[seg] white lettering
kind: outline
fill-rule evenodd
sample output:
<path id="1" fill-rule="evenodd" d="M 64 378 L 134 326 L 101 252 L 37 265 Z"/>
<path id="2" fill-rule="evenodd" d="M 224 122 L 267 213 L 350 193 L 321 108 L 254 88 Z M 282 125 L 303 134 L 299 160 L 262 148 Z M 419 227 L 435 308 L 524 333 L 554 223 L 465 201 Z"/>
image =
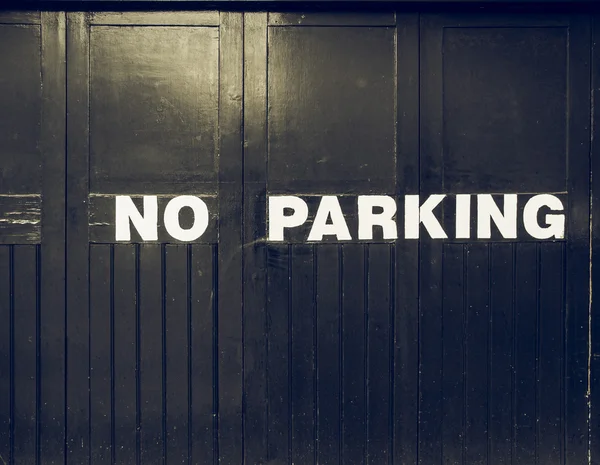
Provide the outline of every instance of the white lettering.
<path id="1" fill-rule="evenodd" d="M 419 195 L 406 195 L 405 200 L 405 239 L 419 239 L 419 234 L 420 224 L 422 223 L 432 239 L 445 239 L 447 236 L 439 222 L 433 213 L 436 206 L 440 204 L 445 197 L 445 194 L 430 195 L 423 204 L 419 207 Z"/>
<path id="2" fill-rule="evenodd" d="M 358 215 L 359 229 L 358 236 L 360 240 L 373 240 L 373 226 L 381 226 L 383 231 L 383 239 L 397 239 L 398 235 L 396 222 L 393 218 L 397 209 L 396 202 L 392 197 L 383 195 L 367 195 L 358 197 Z M 373 213 L 373 207 L 381 207 L 383 211 L 377 214 Z"/>
<path id="3" fill-rule="evenodd" d="M 524 225 L 527 232 L 533 237 L 537 239 L 547 239 L 553 237 L 559 239 L 564 239 L 565 221 L 565 214 L 547 214 L 544 221 L 549 225 L 546 227 L 541 227 L 538 222 L 538 213 L 541 207 L 545 206 L 554 211 L 563 211 L 564 207 L 560 199 L 553 195 L 549 194 L 541 194 L 533 197 L 526 203 L 523 214 Z"/>
<path id="4" fill-rule="evenodd" d="M 478 208 L 477 233 L 477 238 L 487 239 L 491 238 L 491 221 L 493 220 L 501 234 L 503 238 L 517 238 L 517 194 L 504 194 L 504 213 L 502 213 L 496 204 L 491 194 L 477 194 Z"/>
<path id="5" fill-rule="evenodd" d="M 284 241 L 284 228 L 292 228 L 297 227 L 305 223 L 308 217 L 308 207 L 305 201 L 298 197 L 294 196 L 269 196 L 269 209 L 268 213 L 269 221 L 269 226 L 268 241 Z M 293 214 L 286 216 L 284 213 L 285 208 L 293 209 Z"/>
<path id="6" fill-rule="evenodd" d="M 456 239 L 466 239 L 470 238 L 470 208 L 471 198 L 470 194 L 456 194 Z"/>
<path id="7" fill-rule="evenodd" d="M 350 240 L 352 239 L 346 222 L 337 197 L 335 196 L 323 196 L 317 211 L 315 219 L 308 238 L 309 241 L 322 241 L 324 235 L 335 235 L 338 240 Z M 331 216 L 332 224 L 327 224 L 328 217 Z"/>
<path id="8" fill-rule="evenodd" d="M 115 236 L 116 241 L 129 241 L 131 238 L 130 221 L 138 232 L 142 240 L 147 241 L 156 241 L 158 238 L 157 228 L 158 218 L 158 205 L 157 196 L 143 196 L 143 208 L 144 212 L 143 216 L 138 210 L 130 196 L 116 196 L 115 213 Z"/>
<path id="9" fill-rule="evenodd" d="M 176 197 L 169 201 L 165 209 L 164 218 L 164 224 L 168 233 L 175 239 L 186 242 L 192 241 L 197 239 L 206 231 L 209 221 L 209 215 L 206 203 L 201 199 L 195 196 L 186 195 Z M 194 224 L 188 229 L 183 229 L 180 224 L 179 219 L 179 212 L 183 207 L 188 207 L 192 209 L 194 214 Z"/>

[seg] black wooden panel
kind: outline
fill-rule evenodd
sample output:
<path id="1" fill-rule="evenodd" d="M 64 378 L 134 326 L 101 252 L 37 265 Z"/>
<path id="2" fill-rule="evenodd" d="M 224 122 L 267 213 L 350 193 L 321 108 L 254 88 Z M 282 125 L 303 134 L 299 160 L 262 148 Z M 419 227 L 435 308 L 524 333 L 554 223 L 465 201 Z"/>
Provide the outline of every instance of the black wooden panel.
<path id="1" fill-rule="evenodd" d="M 208 465 L 213 464 L 216 456 L 215 451 L 215 433 L 214 422 L 216 411 L 215 395 L 217 391 L 216 364 L 216 336 L 217 294 L 216 249 L 210 246 L 192 245 L 191 249 L 188 268 L 189 278 L 191 314 L 189 323 L 190 351 L 189 369 L 190 383 L 190 403 L 189 412 L 191 453 L 189 462 L 201 465 Z"/>
<path id="2" fill-rule="evenodd" d="M 444 246 L 443 253 L 443 322 L 443 401 L 442 436 L 443 446 L 442 463 L 464 463 L 465 431 L 465 329 L 465 294 L 466 288 L 465 263 L 465 246 L 458 244 L 449 244 Z"/>
<path id="3" fill-rule="evenodd" d="M 137 245 L 114 245 L 114 309 L 113 330 L 114 358 L 113 362 L 114 390 L 114 437 L 113 446 L 115 450 L 115 459 L 117 463 L 136 463 L 139 451 L 138 438 L 138 385 L 138 365 L 139 335 L 138 331 L 139 313 L 139 303 L 137 296 L 139 273 L 138 263 Z"/>
<path id="4" fill-rule="evenodd" d="M 489 462 L 501 465 L 511 463 L 514 428 L 512 413 L 513 372 L 514 320 L 514 245 L 506 244 L 491 244 L 490 249 L 490 282 L 489 309 L 490 313 L 489 354 L 489 415 L 488 419 L 489 443 Z"/>
<path id="5" fill-rule="evenodd" d="M 537 351 L 538 279 L 539 257 L 537 244 L 517 244 L 515 259 L 515 291 L 514 354 L 513 359 L 514 373 L 513 419 L 515 426 L 513 441 L 513 463 L 520 465 L 535 463 L 536 459 L 536 420 L 537 416 L 536 399 L 536 374 L 537 366 L 536 359 Z"/>
<path id="6" fill-rule="evenodd" d="M 488 425 L 489 341 L 489 295 L 490 291 L 489 282 L 489 245 L 485 244 L 467 245 L 466 274 L 466 294 L 465 375 L 465 413 L 466 417 L 465 432 L 465 462 L 471 464 L 487 464 L 488 434 Z"/>
<path id="7" fill-rule="evenodd" d="M 66 295 L 66 387 L 66 460 L 75 463 L 82 463 L 88 460 L 90 443 L 90 398 L 88 393 L 90 372 L 89 281 L 88 201 L 87 203 L 89 169 L 88 158 L 89 148 L 88 113 L 89 89 L 89 48 L 87 15 L 83 13 L 68 13 L 66 41 L 67 56 L 66 71 L 68 84 L 67 89 L 67 163 L 66 184 L 68 188 L 66 192 L 66 236 L 67 240 L 66 255 L 67 284 Z"/>
<path id="8" fill-rule="evenodd" d="M 4 460 L 10 464 L 13 454 L 13 439 L 12 428 L 14 424 L 13 411 L 13 388 L 14 384 L 13 363 L 13 277 L 12 246 L 0 246 L 0 320 L 2 324 L 0 328 L 0 373 L 3 373 L 0 377 L 0 450 Z"/>
<path id="9" fill-rule="evenodd" d="M 0 153 L 2 160 L 0 171 L 0 194 L 36 194 L 41 192 L 42 157 L 39 149 L 42 105 L 41 66 L 41 32 L 39 26 L 29 25 L 0 25 Z"/>
<path id="10" fill-rule="evenodd" d="M 592 405 L 590 421 L 590 441 L 592 457 L 600 457 L 600 409 L 592 406 L 600 404 L 600 314 L 598 300 L 592 298 L 590 320 L 591 325 L 590 378 L 591 395 L 590 399 Z M 591 193 L 591 199 L 593 208 L 591 221 L 592 225 L 591 252 L 592 276 L 591 288 L 592 296 L 600 294 L 600 279 L 594 270 L 600 269 L 600 212 L 598 208 L 600 204 L 600 177 L 596 176 L 592 178 Z M 592 76 L 592 98 L 597 102 L 599 97 L 600 83 L 600 15 L 595 14 L 592 19 L 592 60 L 591 64 Z M 600 158 L 600 105 L 594 105 L 591 112 L 592 118 L 591 136 L 592 140 L 591 149 L 591 160 L 590 169 L 597 172 L 600 168 L 599 162 Z"/>
<path id="11" fill-rule="evenodd" d="M 165 322 L 166 406 L 166 458 L 168 462 L 179 463 L 184 463 L 189 453 L 188 449 L 189 421 L 188 413 L 189 395 L 189 373 L 188 366 L 189 360 L 188 305 L 190 301 L 187 287 L 188 281 L 188 269 L 187 246 L 179 245 L 167 245 L 165 253 L 165 271 L 166 275 L 165 292 Z"/>
<path id="12" fill-rule="evenodd" d="M 40 391 L 39 427 L 40 463 L 59 463 L 65 460 L 65 373 L 66 369 L 65 350 L 65 264 L 66 138 L 66 68 L 64 64 L 66 57 L 66 18 L 63 12 L 42 12 L 42 68 L 43 84 L 42 94 L 43 104 L 40 148 L 43 154 L 42 200 L 43 204 L 41 221 L 42 229 L 40 264 Z"/>
<path id="13" fill-rule="evenodd" d="M 341 446 L 342 462 L 346 465 L 364 463 L 367 448 L 366 427 L 367 417 L 366 370 L 367 350 L 365 337 L 366 333 L 367 299 L 367 272 L 366 247 L 359 245 L 343 245 L 342 250 L 342 274 L 341 278 L 342 296 L 342 384 L 343 413 Z"/>
<path id="14" fill-rule="evenodd" d="M 442 74 L 443 86 L 444 151 L 443 188 L 449 192 L 526 192 L 534 189 L 541 192 L 561 191 L 565 189 L 565 153 L 567 133 L 567 46 L 568 32 L 567 28 L 533 27 L 509 27 L 497 28 L 475 27 L 471 28 L 446 28 L 443 32 L 442 46 L 443 62 Z"/>
<path id="15" fill-rule="evenodd" d="M 393 191 L 395 182 L 395 110 L 394 28 L 379 28 L 293 27 L 295 28 L 269 28 L 268 119 L 269 152 L 268 157 L 268 184 L 270 189 L 297 193 L 303 190 L 338 193 L 358 189 L 368 192 L 374 187 L 379 191 Z"/>
<path id="16" fill-rule="evenodd" d="M 39 247 L 31 245 L 14 246 L 13 259 L 13 290 L 12 294 L 13 304 L 13 381 L 14 385 L 13 398 L 13 440 L 14 454 L 13 459 L 15 463 L 34 464 L 39 454 L 39 420 L 38 416 L 39 400 L 39 379 L 38 375 L 39 365 L 39 274 Z"/>
<path id="17" fill-rule="evenodd" d="M 392 419 L 391 378 L 393 363 L 391 356 L 391 342 L 393 338 L 393 291 L 394 275 L 393 251 L 390 245 L 377 244 L 368 247 L 368 269 L 367 284 L 368 288 L 367 309 L 367 438 L 367 462 L 370 464 L 389 463 L 392 445 L 390 441 L 392 437 L 391 424 Z"/>
<path id="18" fill-rule="evenodd" d="M 219 157 L 219 203 L 218 290 L 217 344 L 218 348 L 218 460 L 224 463 L 241 463 L 243 459 L 243 323 L 243 274 L 241 242 L 243 238 L 242 215 L 242 187 L 243 171 L 241 162 L 243 153 L 242 122 L 243 78 L 243 18 L 241 13 L 221 13 L 220 33 L 221 37 L 220 49 L 221 55 L 219 73 L 221 77 L 219 92 Z"/>
<path id="19" fill-rule="evenodd" d="M 90 33 L 90 61 L 91 84 L 90 121 L 91 143 L 90 149 L 91 191 L 106 193 L 171 193 L 194 190 L 197 183 L 216 181 L 218 162 L 217 154 L 219 33 L 217 28 L 169 27 L 109 27 L 93 26 Z"/>
<path id="20" fill-rule="evenodd" d="M 162 459 L 164 455 L 163 400 L 164 344 L 164 319 L 167 313 L 162 304 L 166 301 L 163 290 L 163 249 L 158 244 L 142 244 L 139 248 L 139 364 L 139 380 L 140 464 L 162 464 Z M 188 297 L 185 292 L 182 297 Z M 175 333 L 174 337 L 181 337 Z"/>
<path id="21" fill-rule="evenodd" d="M 564 248 L 562 244 L 546 243 L 540 245 L 539 268 L 539 302 L 538 331 L 539 331 L 537 388 L 538 402 L 538 421 L 537 442 L 539 463 L 562 463 L 564 456 L 564 439 L 563 435 L 564 423 L 563 413 L 564 393 L 564 325 L 565 314 L 564 309 Z"/>
<path id="22" fill-rule="evenodd" d="M 292 339 L 291 292 L 291 246 L 277 245 L 270 245 L 267 249 L 267 264 L 268 268 L 266 298 L 268 348 L 267 349 L 267 371 L 268 397 L 266 406 L 268 413 L 268 434 L 267 439 L 268 459 L 276 464 L 289 464 L 292 435 L 291 423 L 292 419 L 291 401 L 292 374 L 291 367 L 292 348 L 291 343 Z"/>
<path id="23" fill-rule="evenodd" d="M 341 290 L 341 251 L 339 246 L 329 245 L 316 249 L 316 264 L 318 271 L 316 278 L 316 328 L 317 335 L 316 344 L 317 348 L 316 352 L 317 426 L 317 463 L 340 463 L 341 399 L 341 306 L 342 297 Z"/>
<path id="24" fill-rule="evenodd" d="M 90 362 L 89 400 L 90 404 L 90 465 L 107 465 L 113 463 L 115 451 L 113 446 L 114 392 L 113 372 L 114 352 L 113 340 L 114 336 L 114 252 L 111 245 L 93 245 L 90 249 Z"/>
<path id="25" fill-rule="evenodd" d="M 37 195 L 0 195 L 0 244 L 36 244 L 41 242 L 41 196 Z"/>
<path id="26" fill-rule="evenodd" d="M 293 245 L 291 249 L 290 278 L 290 284 L 291 288 L 289 292 L 290 304 L 291 332 L 291 358 L 290 362 L 291 378 L 291 459 L 293 463 L 315 463 L 316 411 L 316 375 L 315 371 L 316 319 L 315 285 L 316 279 L 315 248 L 308 245 Z"/>

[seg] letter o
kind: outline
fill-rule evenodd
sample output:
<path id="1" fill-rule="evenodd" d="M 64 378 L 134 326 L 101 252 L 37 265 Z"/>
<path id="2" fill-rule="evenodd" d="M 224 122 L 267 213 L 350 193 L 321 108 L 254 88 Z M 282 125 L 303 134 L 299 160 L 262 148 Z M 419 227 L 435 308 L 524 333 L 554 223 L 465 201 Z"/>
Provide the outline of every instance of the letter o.
<path id="1" fill-rule="evenodd" d="M 209 220 L 208 208 L 203 200 L 194 196 L 185 195 L 176 197 L 169 201 L 165 209 L 164 218 L 165 227 L 168 233 L 175 239 L 185 242 L 189 242 L 197 239 L 206 231 Z M 187 229 L 182 228 L 179 221 L 179 212 L 184 207 L 189 207 L 193 210 L 194 216 L 194 222 L 191 228 Z"/>

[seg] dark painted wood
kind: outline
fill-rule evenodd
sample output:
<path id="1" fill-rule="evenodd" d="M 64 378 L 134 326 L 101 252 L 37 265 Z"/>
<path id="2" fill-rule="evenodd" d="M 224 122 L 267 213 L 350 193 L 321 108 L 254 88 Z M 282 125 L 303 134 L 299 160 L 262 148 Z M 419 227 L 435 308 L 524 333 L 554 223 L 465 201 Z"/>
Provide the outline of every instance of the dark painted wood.
<path id="1" fill-rule="evenodd" d="M 223 463 L 237 464 L 243 461 L 243 349 L 242 250 L 240 246 L 243 238 L 242 221 L 242 188 L 243 170 L 241 165 L 243 141 L 242 136 L 243 68 L 242 17 L 241 13 L 223 12 L 221 16 L 220 40 L 219 127 L 219 203 L 218 290 L 217 348 L 218 358 L 218 460 Z"/>
<path id="2" fill-rule="evenodd" d="M 39 244 L 41 241 L 41 222 L 42 212 L 41 205 L 42 203 L 40 195 L 0 195 L 0 244 Z"/>
<path id="3" fill-rule="evenodd" d="M 564 322 L 565 318 L 564 307 L 564 244 L 548 243 L 540 244 L 539 283 L 539 341 L 538 352 L 539 364 L 537 380 L 538 400 L 538 427 L 537 436 L 539 463 L 562 463 L 564 456 L 563 416 L 564 392 Z"/>
<path id="4" fill-rule="evenodd" d="M 393 253 L 391 246 L 382 244 L 368 246 L 367 307 L 367 413 L 367 464 L 374 464 L 389 463 L 391 458 L 392 436 L 391 426 L 393 409 L 391 395 L 390 377 L 392 373 L 393 361 L 391 357 L 391 347 L 393 322 L 392 318 L 393 308 L 393 286 L 394 278 L 393 274 L 394 264 L 392 257 Z"/>
<path id="5" fill-rule="evenodd" d="M 111 245 L 92 245 L 90 249 L 90 389 L 89 395 L 90 405 L 90 465 L 107 465 L 113 463 L 114 451 L 113 443 L 114 411 L 114 378 L 113 374 L 114 348 L 114 281 L 113 277 L 114 267 L 114 252 Z"/>
<path id="6" fill-rule="evenodd" d="M 43 154 L 42 179 L 41 249 L 40 264 L 40 384 L 40 464 L 64 462 L 65 442 L 65 298 L 66 269 L 65 264 L 66 158 L 66 88 L 64 84 L 66 79 L 66 15 L 61 12 L 42 12 L 42 74 L 43 78 L 42 95 L 43 103 L 40 148 Z"/>
<path id="7" fill-rule="evenodd" d="M 2 156 L 0 194 L 39 194 L 41 190 L 42 168 L 42 155 L 40 149 L 40 137 L 42 102 L 41 49 L 41 31 L 39 25 L 0 24 L 0 144 Z"/>
<path id="8" fill-rule="evenodd" d="M 591 334 L 590 359 L 590 399 L 591 403 L 590 432 L 591 456 L 595 459 L 600 456 L 600 410 L 596 407 L 600 402 L 600 316 L 598 300 L 592 297 L 600 293 L 600 279 L 597 271 L 600 267 L 600 176 L 592 177 L 591 184 L 591 234 L 591 256 L 592 276 L 591 289 L 592 295 L 590 311 Z M 592 59 L 591 66 L 592 74 L 591 78 L 592 96 L 591 116 L 592 120 L 591 133 L 591 152 L 590 168 L 592 173 L 600 168 L 600 106 L 596 104 L 600 96 L 600 15 L 593 15 L 592 20 Z"/>
<path id="9" fill-rule="evenodd" d="M 4 373 L 0 378 L 0 454 L 6 463 L 11 463 L 13 451 L 12 444 L 13 406 L 13 388 L 14 384 L 13 365 L 13 303 L 12 282 L 13 278 L 12 267 L 12 246 L 0 246 L 0 319 L 3 323 L 0 329 L 0 373 Z"/>
<path id="10" fill-rule="evenodd" d="M 536 383 L 537 365 L 536 361 L 538 336 L 537 327 L 538 291 L 538 277 L 539 257 L 537 244 L 516 244 L 515 249 L 515 281 L 514 290 L 515 308 L 513 362 L 514 369 L 513 414 L 514 429 L 512 458 L 515 465 L 524 465 L 536 462 L 536 420 L 537 416 Z"/>
<path id="11" fill-rule="evenodd" d="M 291 246 L 290 301 L 291 335 L 291 357 L 289 369 L 291 370 L 291 463 L 316 464 L 316 446 L 315 441 L 317 432 L 316 427 L 316 366 L 315 353 L 317 329 L 316 324 L 316 313 L 315 290 L 316 277 L 315 248 L 309 245 L 295 245 Z"/>
<path id="12" fill-rule="evenodd" d="M 589 17 L 581 15 L 570 17 L 569 40 L 569 92 L 570 97 L 568 128 L 569 136 L 567 148 L 568 155 L 568 184 L 569 196 L 567 226 L 569 233 L 566 249 L 566 264 L 565 275 L 569 278 L 566 283 L 566 333 L 565 438 L 565 460 L 567 464 L 576 464 L 587 460 L 589 429 L 587 394 L 589 355 L 588 338 L 589 334 L 590 278 L 589 262 L 590 258 L 590 159 L 590 97 L 591 93 L 590 76 L 591 38 Z"/>
<path id="13" fill-rule="evenodd" d="M 14 463 L 35 464 L 39 456 L 39 418 L 38 414 L 39 404 L 39 306 L 38 279 L 39 247 L 31 245 L 14 246 L 13 259 L 13 364 L 13 380 L 14 384 L 13 399 L 13 431 Z"/>
<path id="14" fill-rule="evenodd" d="M 268 411 L 265 407 L 268 398 L 267 369 L 268 339 L 266 303 L 267 265 L 267 249 L 264 239 L 266 235 L 266 166 L 265 162 L 266 144 L 266 46 L 267 40 L 266 13 L 246 13 L 244 17 L 244 173 L 243 223 L 244 311 L 243 317 L 244 357 L 244 463 L 268 463 Z"/>
<path id="15" fill-rule="evenodd" d="M 490 284 L 489 249 L 489 244 L 467 245 L 466 252 L 466 291 L 465 368 L 465 413 L 466 417 L 465 432 L 465 462 L 471 464 L 488 464 L 489 418 L 488 414 L 489 378 L 489 324 L 490 320 L 489 309 Z"/>
<path id="16" fill-rule="evenodd" d="M 338 13 L 326 12 L 287 13 L 271 12 L 270 11 L 268 21 L 269 26 L 395 26 L 395 16 L 393 12 L 366 14 L 359 14 L 351 12 L 336 12 Z"/>
<path id="17" fill-rule="evenodd" d="M 465 274 L 465 259 L 466 253 L 465 246 L 461 244 L 448 244 L 443 247 L 443 279 L 442 292 L 444 296 L 442 305 L 443 337 L 442 341 L 443 349 L 443 403 L 442 436 L 443 445 L 442 460 L 443 464 L 464 463 L 465 441 L 465 418 L 464 413 L 465 403 L 465 325 L 467 312 L 465 306 L 466 302 L 465 295 L 468 283 Z"/>
<path id="18" fill-rule="evenodd" d="M 362 190 L 362 193 L 394 191 L 395 183 L 394 62 L 394 30 L 390 28 L 347 28 L 327 27 L 315 29 L 302 27 L 280 28 L 271 27 L 269 31 L 268 116 L 269 151 L 268 156 L 269 190 L 292 193 L 349 193 Z M 348 54 L 338 53 L 341 49 L 352 51 Z"/>
<path id="19" fill-rule="evenodd" d="M 165 245 L 165 344 L 166 398 L 166 462 L 185 463 L 189 454 L 188 446 L 189 442 L 189 359 L 188 306 L 189 302 L 188 285 L 188 246 L 182 245 Z"/>
<path id="20" fill-rule="evenodd" d="M 168 302 L 163 292 L 163 259 L 162 246 L 155 244 L 141 244 L 139 248 L 139 365 L 139 390 L 140 456 L 140 464 L 162 464 L 165 451 L 165 446 L 163 442 L 163 417 L 164 413 L 163 408 L 163 380 L 164 358 L 163 335 L 165 331 L 163 324 L 163 302 Z M 180 338 L 183 334 L 175 333 L 171 337 Z M 178 299 L 187 297 L 186 291 Z M 185 259 L 182 264 L 187 264 Z"/>
<path id="21" fill-rule="evenodd" d="M 90 134 L 90 190 L 95 193 L 202 193 L 211 186 L 201 187 L 205 183 L 214 183 L 217 179 L 218 161 L 217 155 L 219 92 L 219 29 L 207 27 L 94 27 L 90 28 Z"/>
<path id="22" fill-rule="evenodd" d="M 267 267 L 268 265 L 266 300 L 268 346 L 267 351 L 267 400 L 266 407 L 268 414 L 267 449 L 269 461 L 276 465 L 284 465 L 290 463 L 290 457 L 292 434 L 292 400 L 291 396 L 292 380 L 291 364 L 292 360 L 292 335 L 291 292 L 292 264 L 291 245 L 269 245 L 267 249 Z"/>
<path id="23" fill-rule="evenodd" d="M 139 340 L 138 324 L 139 320 L 139 303 L 137 294 L 139 273 L 137 245 L 131 244 L 119 244 L 114 246 L 114 272 L 113 276 L 114 308 L 114 317 L 112 321 L 113 343 L 114 356 L 112 361 L 114 398 L 113 403 L 114 426 L 113 435 L 114 459 L 116 463 L 137 463 L 139 451 L 138 446 L 138 388 L 139 364 L 138 360 Z"/>
<path id="24" fill-rule="evenodd" d="M 111 243 L 116 241 L 115 232 L 115 195 L 97 194 L 91 194 L 88 202 L 89 226 L 89 243 Z M 218 239 L 218 199 L 216 195 L 210 196 L 203 196 L 198 196 L 206 204 L 209 214 L 209 223 L 204 233 L 194 241 L 186 241 L 186 243 L 200 243 L 207 244 L 216 243 Z M 175 196 L 158 195 L 158 243 L 176 243 L 181 242 L 170 235 L 165 228 L 164 215 L 166 206 Z M 179 219 L 181 227 L 188 230 L 194 223 L 195 219 L 192 209 L 187 207 L 180 210 Z M 127 242 L 139 243 L 144 242 L 154 242 L 142 240 L 136 228 L 130 223 L 131 240 Z M 139 196 L 130 196 L 140 212 L 143 212 L 143 198 Z"/>
<path id="25" fill-rule="evenodd" d="M 66 43 L 67 51 L 67 79 L 69 83 L 67 90 L 67 157 L 66 230 L 67 249 L 66 257 L 67 279 L 66 314 L 66 463 L 83 463 L 89 456 L 90 419 L 89 413 L 89 272 L 88 211 L 87 197 L 88 193 L 88 159 L 89 147 L 88 114 L 89 76 L 88 56 L 89 44 L 87 17 L 86 13 L 68 13 Z"/>
<path id="26" fill-rule="evenodd" d="M 340 246 L 334 245 L 327 245 L 316 249 L 316 259 L 318 270 L 316 278 L 316 330 L 317 334 L 316 343 L 316 354 L 317 426 L 317 439 L 316 463 L 340 463 L 341 425 L 341 367 L 342 363 L 341 352 L 341 304 L 342 300 L 341 265 L 342 256 Z"/>
<path id="27" fill-rule="evenodd" d="M 419 299 L 419 242 L 398 240 L 395 245 L 395 310 L 393 322 L 394 344 L 393 356 L 394 368 L 393 391 L 393 454 L 392 459 L 394 463 L 417 463 L 418 436 L 418 414 L 419 346 L 418 341 Z M 396 176 L 396 191 L 397 195 L 414 194 L 419 193 L 419 25 L 419 18 L 417 14 L 404 14 L 396 13 L 396 113 L 397 117 Z M 400 206 L 396 218 L 401 218 L 402 207 Z M 399 237 L 404 236 L 400 227 Z"/>
<path id="28" fill-rule="evenodd" d="M 366 369 L 367 351 L 365 337 L 366 332 L 367 292 L 367 262 L 365 258 L 365 246 L 357 245 L 343 245 L 342 252 L 341 286 L 342 290 L 342 401 L 342 427 L 341 450 L 342 462 L 345 465 L 365 463 L 367 447 L 366 426 L 367 416 Z"/>
<path id="29" fill-rule="evenodd" d="M 512 413 L 512 396 L 514 329 L 514 244 L 490 244 L 490 291 L 489 301 L 490 321 L 489 346 L 489 388 L 489 418 L 489 461 L 500 465 L 511 464 L 512 456 L 511 442 L 514 434 L 514 427 Z"/>
<path id="30" fill-rule="evenodd" d="M 215 394 L 217 390 L 215 371 L 216 359 L 215 355 L 216 339 L 214 330 L 216 321 L 217 309 L 217 301 L 215 293 L 217 273 L 215 273 L 216 262 L 216 247 L 201 245 L 192 245 L 189 254 L 189 291 L 190 305 L 189 338 L 190 396 L 191 404 L 189 409 L 190 441 L 190 463 L 202 465 L 210 465 L 214 463 L 216 456 L 214 444 L 215 433 L 213 423 L 216 412 Z"/>

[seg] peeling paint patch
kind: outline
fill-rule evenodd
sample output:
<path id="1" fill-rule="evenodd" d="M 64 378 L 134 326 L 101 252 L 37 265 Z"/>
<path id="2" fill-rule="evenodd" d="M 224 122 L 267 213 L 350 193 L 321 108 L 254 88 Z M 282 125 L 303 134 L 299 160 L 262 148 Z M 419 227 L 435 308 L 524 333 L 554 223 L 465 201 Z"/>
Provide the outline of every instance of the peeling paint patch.
<path id="1" fill-rule="evenodd" d="M 41 243 L 41 195 L 2 195 L 0 198 L 0 244 L 37 244 Z"/>

